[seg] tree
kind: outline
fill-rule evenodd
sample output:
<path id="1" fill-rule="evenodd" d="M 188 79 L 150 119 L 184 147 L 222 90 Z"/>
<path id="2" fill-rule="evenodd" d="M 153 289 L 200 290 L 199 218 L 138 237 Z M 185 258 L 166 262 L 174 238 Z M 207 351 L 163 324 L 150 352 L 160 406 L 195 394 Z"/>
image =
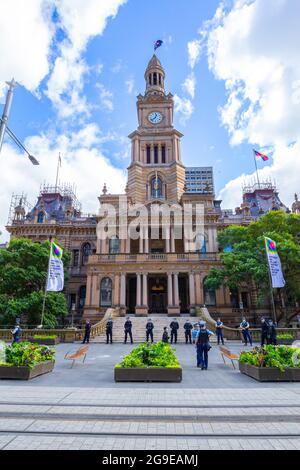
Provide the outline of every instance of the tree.
<path id="1" fill-rule="evenodd" d="M 220 249 L 226 251 L 221 254 L 221 268 L 211 268 L 204 285 L 208 288 L 216 289 L 223 285 L 227 286 L 231 289 L 236 289 L 246 286 L 256 292 L 260 301 L 269 295 L 270 287 L 264 237 L 268 237 L 276 241 L 277 247 L 287 285 L 282 289 L 278 289 L 275 293 L 278 300 L 278 313 L 277 318 L 279 322 L 285 315 L 287 321 L 294 317 L 298 311 L 296 306 L 300 300 L 300 215 L 287 214 L 282 211 L 273 211 L 266 214 L 248 226 L 232 226 L 222 231 L 218 237 Z M 291 315 L 286 315 L 286 304 L 292 304 L 294 307 Z"/>
<path id="2" fill-rule="evenodd" d="M 12 239 L 7 248 L 0 250 L 0 324 L 5 325 L 13 325 L 18 317 L 25 316 L 28 324 L 32 325 L 36 325 L 40 324 L 45 285 L 46 281 L 50 247 L 50 242 L 35 243 L 28 239 Z M 55 293 L 49 292 L 46 297 L 44 326 L 49 327 L 55 327 L 59 317 L 64 317 L 67 313 L 67 306 L 65 296 L 62 292 Z M 65 270 L 65 279 L 67 282 L 68 276 L 68 270 L 70 259 L 70 253 L 64 250 L 63 259 Z"/>

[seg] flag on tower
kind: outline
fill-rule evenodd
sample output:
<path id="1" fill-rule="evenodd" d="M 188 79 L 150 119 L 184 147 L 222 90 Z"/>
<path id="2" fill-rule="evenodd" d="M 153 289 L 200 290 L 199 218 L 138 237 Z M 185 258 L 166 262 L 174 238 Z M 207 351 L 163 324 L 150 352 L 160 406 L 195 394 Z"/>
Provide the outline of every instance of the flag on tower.
<path id="1" fill-rule="evenodd" d="M 163 42 L 162 40 L 157 40 L 156 42 L 155 40 L 154 47 L 154 51 L 156 51 L 156 49 L 162 46 Z"/>
<path id="2" fill-rule="evenodd" d="M 255 150 L 253 150 L 256 157 L 258 157 L 262 158 L 263 161 L 268 161 L 269 159 L 270 158 L 266 155 L 259 152 Z"/>

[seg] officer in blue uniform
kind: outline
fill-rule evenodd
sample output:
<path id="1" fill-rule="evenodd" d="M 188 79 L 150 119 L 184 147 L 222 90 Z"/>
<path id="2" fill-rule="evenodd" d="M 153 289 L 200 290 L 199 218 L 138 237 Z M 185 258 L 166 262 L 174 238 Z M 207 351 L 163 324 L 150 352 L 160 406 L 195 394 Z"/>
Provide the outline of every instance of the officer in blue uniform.
<path id="1" fill-rule="evenodd" d="M 193 326 L 190 321 L 186 321 L 186 323 L 184 324 L 185 336 L 185 340 L 187 345 L 189 341 L 190 344 L 192 344 L 192 339 L 191 332 L 193 328 Z"/>
<path id="2" fill-rule="evenodd" d="M 18 325 L 17 323 L 14 329 L 15 330 L 12 330 L 13 339 L 12 344 L 20 342 L 21 330 L 19 323 Z"/>
<path id="3" fill-rule="evenodd" d="M 126 321 L 124 325 L 124 331 L 125 335 L 124 340 L 125 345 L 127 342 L 127 338 L 129 334 L 131 344 L 133 344 L 132 329 L 132 322 L 130 321 L 130 317 L 127 317 Z"/>
<path id="4" fill-rule="evenodd" d="M 250 346 L 252 346 L 252 339 L 251 334 L 249 330 L 250 326 L 246 318 L 243 318 L 243 319 L 240 325 L 240 329 L 242 330 L 242 334 L 244 339 L 244 343 L 246 347 L 249 341 Z"/>
<path id="5" fill-rule="evenodd" d="M 146 325 L 146 342 L 148 342 L 150 337 L 152 344 L 153 342 L 153 333 L 154 325 L 150 317 Z"/>
<path id="6" fill-rule="evenodd" d="M 210 336 L 214 333 L 207 329 L 204 321 L 200 321 L 199 324 L 200 328 L 196 343 L 197 359 L 197 368 L 201 367 L 202 370 L 207 370 L 208 366 L 208 352 L 211 348 L 209 341 Z"/>
<path id="7" fill-rule="evenodd" d="M 107 345 L 110 342 L 111 345 L 113 341 L 112 340 L 113 322 L 113 321 L 110 317 L 106 324 L 106 339 Z"/>
<path id="8" fill-rule="evenodd" d="M 179 324 L 177 320 L 174 318 L 170 325 L 171 331 L 171 344 L 173 343 L 173 339 L 175 344 L 177 343 L 177 333 L 179 328 Z"/>
<path id="9" fill-rule="evenodd" d="M 219 317 L 216 322 L 216 332 L 218 345 L 219 345 L 221 341 L 223 346 L 224 345 L 223 328 L 223 323 Z"/>

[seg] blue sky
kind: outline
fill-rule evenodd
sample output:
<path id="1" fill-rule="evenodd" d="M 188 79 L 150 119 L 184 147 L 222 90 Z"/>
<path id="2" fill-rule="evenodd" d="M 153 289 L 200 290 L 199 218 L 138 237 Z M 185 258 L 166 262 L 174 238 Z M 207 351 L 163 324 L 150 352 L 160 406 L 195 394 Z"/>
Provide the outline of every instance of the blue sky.
<path id="1" fill-rule="evenodd" d="M 4 82 L 12 76 L 21 84 L 16 90 L 9 124 L 14 131 L 39 158 L 41 166 L 38 170 L 30 165 L 7 139 L 0 162 L 5 169 L 5 162 L 13 162 L 3 186 L 7 190 L 1 194 L 1 226 L 5 223 L 10 192 L 26 191 L 33 202 L 40 183 L 45 180 L 54 181 L 58 151 L 62 153 L 63 161 L 61 178 L 77 185 L 79 198 L 83 200 L 85 211 L 96 210 L 98 195 L 105 180 L 111 192 L 118 190 L 129 162 L 129 149 L 127 135 L 137 127 L 136 106 L 136 95 L 145 90 L 144 71 L 153 52 L 153 41 L 163 38 L 164 44 L 157 52 L 167 74 L 166 89 L 177 96 L 177 111 L 174 124 L 184 135 L 182 142 L 182 157 L 186 166 L 214 166 L 216 193 L 224 199 L 225 206 L 235 208 L 241 201 L 241 185 L 246 175 L 253 177 L 254 166 L 252 152 L 253 147 L 274 151 L 274 155 L 290 148 L 291 142 L 298 143 L 298 128 L 283 133 L 274 121 L 277 112 L 268 113 L 275 96 L 279 104 L 282 97 L 277 90 L 280 85 L 286 91 L 286 86 L 276 67 L 290 66 L 282 63 L 283 49 L 276 58 L 267 45 L 277 35 L 276 24 L 281 18 L 281 27 L 289 24 L 300 8 L 294 0 L 289 0 L 290 10 L 286 16 L 286 1 L 273 0 L 274 14 L 266 43 L 256 41 L 256 28 L 260 23 L 270 0 L 187 0 L 183 2 L 171 0 L 59 0 L 33 0 L 24 11 L 22 23 L 15 25 L 16 42 L 10 45 L 7 22 L 22 5 L 22 0 L 2 0 L 0 8 L 0 16 L 8 15 L 0 34 L 0 51 L 3 59 L 0 68 L 3 102 L 5 91 Z M 284 187 L 291 169 L 277 168 L 272 158 L 268 163 L 258 162 L 262 177 L 279 179 L 285 173 Z M 279 77 L 273 95 L 268 97 L 270 79 L 259 61 L 259 72 L 265 81 L 256 76 L 255 60 L 260 61 L 260 48 L 266 60 L 266 70 L 273 70 L 273 77 Z M 197 50 L 193 66 L 188 48 L 192 42 Z M 191 76 L 195 90 L 190 92 L 182 84 Z M 87 167 L 101 161 L 102 166 L 94 170 L 91 181 Z M 298 186 L 294 183 L 286 197 L 289 203 Z M 287 49 L 294 38 L 291 33 L 285 40 Z M 297 83 L 297 68 L 291 88 Z M 253 75 L 248 73 L 253 61 Z M 21 174 L 16 174 L 21 164 Z M 272 123 L 267 121 L 271 113 Z M 10 54 L 5 52 L 11 46 Z"/>

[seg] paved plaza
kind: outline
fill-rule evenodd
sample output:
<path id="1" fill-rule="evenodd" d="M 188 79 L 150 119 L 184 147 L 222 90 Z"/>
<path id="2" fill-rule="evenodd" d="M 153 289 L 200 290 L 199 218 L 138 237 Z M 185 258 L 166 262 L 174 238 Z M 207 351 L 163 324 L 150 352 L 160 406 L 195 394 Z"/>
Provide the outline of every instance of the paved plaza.
<path id="1" fill-rule="evenodd" d="M 115 383 L 113 379 L 113 367 L 133 346 L 120 344 L 108 345 L 91 343 L 85 364 L 78 362 L 71 369 L 71 362 L 63 360 L 66 351 L 76 349 L 77 345 L 61 344 L 57 346 L 57 361 L 53 373 L 36 378 L 29 382 L 0 381 L 0 449 L 102 449 L 106 450 L 123 449 L 172 449 L 300 449 L 300 383 L 271 383 L 261 384 L 233 369 L 231 365 L 224 365 L 217 346 L 212 348 L 208 372 L 195 368 L 195 348 L 189 345 L 177 344 L 176 350 L 183 369 L 183 383 Z M 239 343 L 227 343 L 231 350 L 237 352 L 245 348 Z"/>

